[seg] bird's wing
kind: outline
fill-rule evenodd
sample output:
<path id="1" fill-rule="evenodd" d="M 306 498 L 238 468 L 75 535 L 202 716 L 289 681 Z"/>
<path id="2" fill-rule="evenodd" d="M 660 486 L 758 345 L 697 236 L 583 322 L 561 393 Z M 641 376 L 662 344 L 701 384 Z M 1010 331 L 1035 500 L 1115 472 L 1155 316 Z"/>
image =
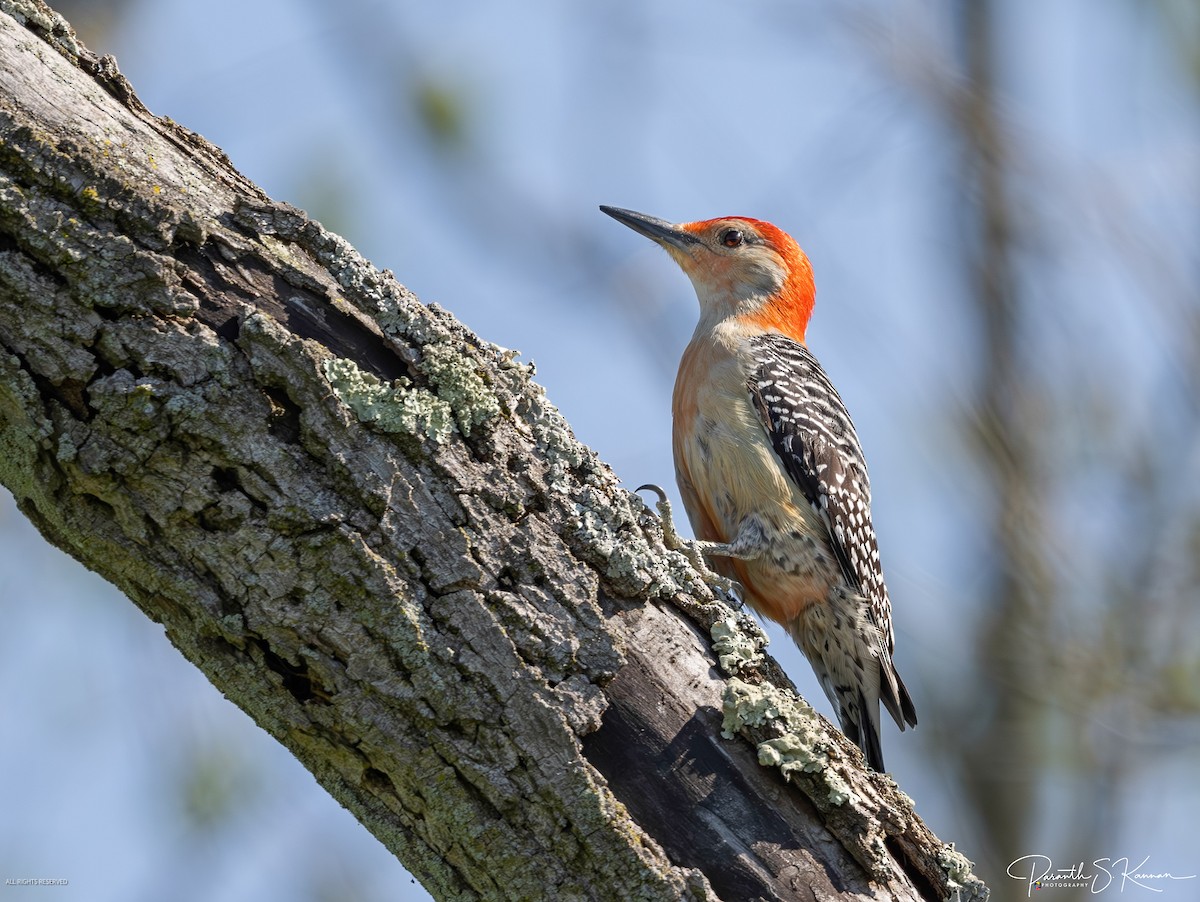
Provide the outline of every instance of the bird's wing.
<path id="1" fill-rule="evenodd" d="M 774 332 L 751 339 L 751 348 L 756 364 L 748 382 L 751 399 L 783 468 L 823 519 L 828 529 L 832 547 L 848 584 L 869 600 L 872 619 L 884 640 L 889 658 L 894 646 L 889 600 L 880 564 L 877 542 L 870 514 L 870 490 L 867 470 L 854 426 L 839 395 L 815 357 L 799 342 Z"/>
<path id="2" fill-rule="evenodd" d="M 866 600 L 870 619 L 878 631 L 879 697 L 901 728 L 918 723 L 912 701 L 892 662 L 894 641 L 890 601 L 884 580 L 870 509 L 870 488 L 866 465 L 852 421 L 840 397 L 817 360 L 803 344 L 780 334 L 770 333 L 749 340 L 755 362 L 747 382 L 750 398 L 783 468 L 824 522 L 832 548 L 848 585 Z"/>

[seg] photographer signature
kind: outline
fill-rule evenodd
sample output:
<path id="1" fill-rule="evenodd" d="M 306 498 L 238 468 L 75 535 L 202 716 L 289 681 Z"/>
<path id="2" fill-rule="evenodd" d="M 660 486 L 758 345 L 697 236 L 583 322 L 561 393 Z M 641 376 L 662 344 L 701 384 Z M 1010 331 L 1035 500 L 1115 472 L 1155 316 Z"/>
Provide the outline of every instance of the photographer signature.
<path id="1" fill-rule="evenodd" d="M 1164 888 L 1153 884 L 1168 881 L 1195 879 L 1196 875 L 1177 876 L 1170 872 L 1159 872 L 1147 867 L 1149 856 L 1134 864 L 1129 857 L 1095 859 L 1088 865 L 1081 861 L 1067 868 L 1055 868 L 1050 857 L 1041 855 L 1027 855 L 1012 861 L 1007 870 L 1009 876 L 1026 883 L 1028 897 L 1036 890 L 1056 888 L 1087 888 L 1093 895 L 1115 887 L 1119 893 L 1132 886 L 1158 893 L 1164 892 Z"/>

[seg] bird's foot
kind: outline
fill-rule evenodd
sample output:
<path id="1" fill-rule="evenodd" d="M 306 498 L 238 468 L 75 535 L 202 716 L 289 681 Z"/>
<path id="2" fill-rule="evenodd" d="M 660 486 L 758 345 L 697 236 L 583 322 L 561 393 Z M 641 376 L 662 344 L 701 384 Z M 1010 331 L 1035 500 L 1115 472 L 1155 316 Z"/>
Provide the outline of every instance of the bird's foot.
<path id="1" fill-rule="evenodd" d="M 708 565 L 704 555 L 711 549 L 725 547 L 717 543 L 705 542 L 698 540 L 688 541 L 679 536 L 674 524 L 672 507 L 664 490 L 658 486 L 651 483 L 638 487 L 635 492 L 649 491 L 654 492 L 658 499 L 655 506 L 659 514 L 664 544 L 668 549 L 678 551 L 685 556 L 709 587 L 736 602 L 737 606 L 741 607 L 740 585 L 735 581 L 714 572 Z"/>

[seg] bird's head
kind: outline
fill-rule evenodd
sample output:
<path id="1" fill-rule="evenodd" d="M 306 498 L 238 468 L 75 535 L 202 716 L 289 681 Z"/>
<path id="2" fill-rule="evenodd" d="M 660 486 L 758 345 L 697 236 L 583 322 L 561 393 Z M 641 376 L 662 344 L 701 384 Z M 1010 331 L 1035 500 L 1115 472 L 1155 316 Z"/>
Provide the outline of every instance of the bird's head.
<path id="1" fill-rule="evenodd" d="M 600 206 L 601 211 L 661 245 L 690 277 L 701 305 L 701 321 L 713 324 L 733 317 L 767 330 L 780 332 L 803 342 L 815 299 L 815 289 L 809 260 L 790 235 L 768 222 L 742 217 L 726 217 L 676 225 L 647 215 L 609 206 Z"/>

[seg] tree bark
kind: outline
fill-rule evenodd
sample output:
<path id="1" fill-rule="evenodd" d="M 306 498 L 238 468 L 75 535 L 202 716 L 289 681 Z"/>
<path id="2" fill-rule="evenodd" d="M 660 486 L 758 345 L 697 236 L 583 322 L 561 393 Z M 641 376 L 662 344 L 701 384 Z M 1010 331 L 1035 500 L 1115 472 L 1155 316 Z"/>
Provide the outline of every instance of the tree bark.
<path id="1" fill-rule="evenodd" d="M 45 537 L 121 588 L 214 684 L 283 744 L 439 899 L 983 899 L 987 894 L 962 856 L 936 839 L 889 777 L 865 771 L 858 751 L 802 701 L 771 659 L 754 622 L 713 597 L 680 555 L 664 551 L 655 521 L 571 431 L 523 365 L 369 265 L 344 241 L 251 184 L 206 140 L 145 110 L 111 58 L 96 58 L 41 0 L 0 0 L 0 478 Z"/>

